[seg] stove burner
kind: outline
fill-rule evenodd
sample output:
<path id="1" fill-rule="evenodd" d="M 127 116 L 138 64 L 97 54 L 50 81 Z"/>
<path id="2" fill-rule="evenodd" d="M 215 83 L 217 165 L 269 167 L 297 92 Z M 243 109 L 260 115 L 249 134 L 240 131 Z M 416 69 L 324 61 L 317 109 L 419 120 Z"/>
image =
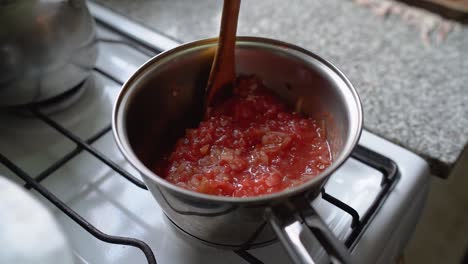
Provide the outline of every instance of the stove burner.
<path id="1" fill-rule="evenodd" d="M 43 101 L 29 104 L 20 107 L 20 108 L 35 109 L 40 109 L 42 113 L 49 114 L 53 114 L 59 112 L 72 106 L 81 96 L 88 87 L 90 82 L 89 83 L 89 78 L 84 80 L 71 89 L 61 94 Z"/>
<path id="2" fill-rule="evenodd" d="M 80 99 L 89 86 L 94 85 L 92 79 L 92 75 L 72 88 L 61 94 L 43 101 L 26 104 L 3 109 L 1 110 L 7 110 L 3 112 L 5 112 L 24 117 L 32 117 L 33 115 L 31 112 L 32 109 L 36 109 L 47 115 L 54 114 L 61 112 L 69 108 Z"/>

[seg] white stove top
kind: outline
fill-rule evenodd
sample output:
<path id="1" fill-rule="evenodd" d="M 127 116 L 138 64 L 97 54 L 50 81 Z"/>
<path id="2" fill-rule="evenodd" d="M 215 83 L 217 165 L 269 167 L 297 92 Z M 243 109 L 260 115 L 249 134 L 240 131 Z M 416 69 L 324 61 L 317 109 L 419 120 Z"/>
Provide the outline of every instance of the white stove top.
<path id="1" fill-rule="evenodd" d="M 214 248 L 184 238 L 169 222 L 149 192 L 134 185 L 90 154 L 83 151 L 44 180 L 42 184 L 93 225 L 108 234 L 136 238 L 146 242 L 151 248 L 159 263 L 248 263 L 233 251 Z M 416 155 L 364 130 L 360 144 L 393 160 L 398 166 L 400 177 L 384 202 L 352 248 L 357 263 L 392 263 L 401 252 L 411 235 L 427 197 L 428 177 L 428 168 L 426 163 Z M 45 123 L 35 118 L 4 113 L 0 117 L 0 152 L 28 173 L 35 176 L 75 148 L 74 144 Z M 121 85 L 95 70 L 93 78 L 88 79 L 83 95 L 70 107 L 49 117 L 83 139 L 87 139 L 110 124 L 112 105 Z M 330 179 L 325 188 L 326 192 L 355 209 L 362 218 L 376 198 L 381 188 L 383 173 L 351 157 Z M 140 250 L 132 247 L 105 243 L 93 237 L 49 202 L 44 201 L 54 212 L 66 231 L 78 263 L 146 263 L 145 257 Z M 99 24 L 98 30 L 99 46 L 98 69 L 112 76 L 119 82 L 124 82 L 150 56 L 143 46 L 136 49 L 119 41 L 130 41 Z M 344 242 L 352 232 L 351 226 L 352 216 L 319 197 L 312 203 L 333 232 Z M 91 11 L 98 19 L 108 23 L 112 22 L 134 34 L 143 32 L 147 42 L 169 48 L 177 43 L 137 25 L 94 4 L 90 4 Z M 141 177 L 121 156 L 109 132 L 91 144 L 98 150 L 136 177 Z M 290 263 L 287 255 L 278 242 L 269 246 L 248 251 L 263 263 Z M 18 182 L 23 182 L 0 163 L 0 173 Z M 318 254 L 324 253 L 317 249 Z"/>

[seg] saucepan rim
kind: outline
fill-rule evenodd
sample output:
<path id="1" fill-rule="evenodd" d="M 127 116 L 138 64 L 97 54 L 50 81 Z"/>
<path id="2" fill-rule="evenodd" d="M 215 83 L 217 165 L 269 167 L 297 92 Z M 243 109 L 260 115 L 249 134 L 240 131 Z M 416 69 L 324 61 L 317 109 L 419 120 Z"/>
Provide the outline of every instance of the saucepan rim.
<path id="1" fill-rule="evenodd" d="M 351 93 L 357 108 L 356 125 L 347 142 L 346 141 L 340 152 L 331 165 L 314 178 L 298 186 L 292 187 L 279 192 L 259 196 L 249 197 L 233 197 L 209 195 L 185 189 L 175 185 L 167 181 L 153 172 L 142 163 L 131 147 L 125 127 L 126 108 L 131 100 L 130 96 L 135 89 L 134 83 L 145 73 L 158 65 L 162 61 L 167 61 L 192 48 L 204 46 L 208 45 L 212 46 L 217 42 L 217 38 L 202 39 L 187 43 L 161 53 L 152 58 L 142 65 L 123 85 L 115 102 L 112 114 L 112 127 L 114 138 L 118 147 L 124 156 L 145 178 L 155 182 L 159 185 L 170 190 L 187 196 L 191 198 L 213 202 L 230 203 L 267 203 L 277 199 L 282 199 L 306 192 L 310 189 L 312 189 L 339 168 L 349 157 L 359 140 L 362 131 L 363 115 L 361 102 L 358 94 L 355 88 L 347 78 L 338 68 L 328 61 L 313 53 L 298 46 L 281 41 L 267 38 L 244 36 L 239 36 L 237 39 L 237 45 L 260 44 L 278 48 L 283 48 L 292 51 L 301 53 L 314 59 L 329 69 L 346 84 Z"/>

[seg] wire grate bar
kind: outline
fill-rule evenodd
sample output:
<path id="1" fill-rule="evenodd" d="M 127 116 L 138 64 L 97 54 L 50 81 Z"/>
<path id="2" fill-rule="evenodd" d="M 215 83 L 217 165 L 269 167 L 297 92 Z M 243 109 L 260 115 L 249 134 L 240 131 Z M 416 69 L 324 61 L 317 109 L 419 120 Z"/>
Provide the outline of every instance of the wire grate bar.
<path id="1" fill-rule="evenodd" d="M 111 80 L 117 84 L 119 85 L 123 85 L 123 82 L 118 79 L 112 75 L 105 71 L 97 67 L 94 67 L 93 70 L 99 73 L 104 76 L 110 80 Z"/>
<path id="2" fill-rule="evenodd" d="M 145 55 L 149 57 L 152 57 L 159 53 L 159 51 L 156 53 L 152 51 L 150 51 L 132 42 L 127 40 L 117 39 L 100 38 L 96 40 L 99 41 L 97 42 L 112 44 L 117 44 L 131 47 L 133 49 L 137 50 Z"/>
<path id="3" fill-rule="evenodd" d="M 352 248 L 356 243 L 364 232 L 373 218 L 382 206 L 398 180 L 400 175 L 398 167 L 394 161 L 380 154 L 365 147 L 358 145 L 352 154 L 352 157 L 365 164 L 378 170 L 382 173 L 381 189 L 376 198 L 370 206 L 365 214 L 361 218 L 358 225 L 355 226 L 350 236 L 346 239 L 345 244 L 348 248 Z M 340 205 L 339 208 L 343 209 Z"/>
<path id="4" fill-rule="evenodd" d="M 248 252 L 244 250 L 235 250 L 234 253 L 235 253 L 242 258 L 247 262 L 250 264 L 262 264 L 264 263 L 257 258 Z"/>
<path id="5" fill-rule="evenodd" d="M 80 147 L 84 149 L 101 161 L 106 164 L 115 171 L 135 185 L 143 189 L 147 190 L 146 184 L 139 179 L 135 177 L 122 168 L 110 159 L 101 153 L 96 149 L 63 127 L 58 124 L 54 121 L 45 115 L 37 109 L 32 108 L 31 111 L 34 114 L 40 119 L 74 142 Z"/>
<path id="6" fill-rule="evenodd" d="M 84 149 L 78 146 L 77 147 L 58 160 L 53 164 L 46 169 L 37 176 L 36 175 L 35 179 L 37 182 L 41 182 L 53 173 L 67 162 L 80 153 Z M 89 144 L 91 144 L 98 140 L 101 137 L 111 130 L 111 126 L 109 125 L 108 125 L 100 131 L 86 141 Z M 28 183 L 23 186 L 28 189 L 31 189 L 31 187 Z"/>
<path id="7" fill-rule="evenodd" d="M 126 245 L 138 248 L 143 252 L 149 264 L 155 264 L 157 263 L 154 255 L 150 247 L 145 243 L 137 239 L 109 235 L 102 232 L 87 221 L 58 198 L 20 168 L 0 153 L 0 162 L 3 164 L 43 196 L 84 229 L 95 237 L 102 241 L 113 244 L 117 244 Z"/>
<path id="8" fill-rule="evenodd" d="M 398 167 L 394 161 L 380 154 L 370 150 L 362 146 L 360 146 L 355 149 L 353 153 L 353 157 L 363 163 L 380 171 L 383 175 L 381 183 L 382 187 L 387 184 L 391 184 L 398 176 Z"/>
<path id="9" fill-rule="evenodd" d="M 341 209 L 347 213 L 352 217 L 351 228 L 355 228 L 360 222 L 360 217 L 358 212 L 353 208 L 347 204 L 338 199 L 333 196 L 326 193 L 325 188 L 323 188 L 321 192 L 322 196 L 322 198 L 332 204 Z"/>
<path id="10" fill-rule="evenodd" d="M 37 176 L 36 175 L 35 179 L 37 182 L 41 182 L 60 168 L 67 162 L 77 155 L 82 151 L 82 148 L 78 147 L 77 147 L 58 160 L 42 172 Z M 28 183 L 23 186 L 28 190 L 32 188 L 32 186 Z"/>
<path id="11" fill-rule="evenodd" d="M 86 141 L 87 144 L 91 144 L 95 142 L 106 134 L 111 131 L 112 127 L 110 124 L 108 125 L 96 133 L 95 135 L 91 137 L 87 140 Z"/>

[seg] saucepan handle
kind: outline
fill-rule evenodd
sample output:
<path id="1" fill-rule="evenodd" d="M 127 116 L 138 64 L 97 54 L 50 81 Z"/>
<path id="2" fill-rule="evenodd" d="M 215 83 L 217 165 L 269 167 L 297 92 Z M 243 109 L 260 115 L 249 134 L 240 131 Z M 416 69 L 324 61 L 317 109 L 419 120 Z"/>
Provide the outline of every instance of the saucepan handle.
<path id="1" fill-rule="evenodd" d="M 339 241 L 332 233 L 327 226 L 313 208 L 309 207 L 306 211 L 302 210 L 299 212 L 291 206 L 285 205 L 268 208 L 267 217 L 271 225 L 277 236 L 287 251 L 294 263 L 299 264 L 319 263 L 314 259 L 314 249 L 317 249 L 317 243 L 323 247 L 327 254 L 326 254 L 324 263 L 349 264 L 353 263 L 351 256 L 348 251 L 343 242 Z"/>

